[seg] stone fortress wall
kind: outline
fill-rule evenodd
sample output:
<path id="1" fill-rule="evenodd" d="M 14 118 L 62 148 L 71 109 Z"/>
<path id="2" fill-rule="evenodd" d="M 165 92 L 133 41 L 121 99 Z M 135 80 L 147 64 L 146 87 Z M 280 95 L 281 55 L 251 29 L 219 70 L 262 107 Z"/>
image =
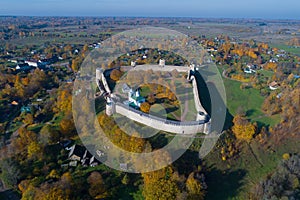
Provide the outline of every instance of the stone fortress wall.
<path id="1" fill-rule="evenodd" d="M 151 68 L 154 71 L 171 71 L 175 69 L 180 72 L 188 72 L 189 74 L 188 78 L 192 81 L 194 98 L 195 102 L 195 106 L 198 113 L 202 113 L 197 115 L 196 121 L 184 121 L 182 122 L 165 119 L 141 112 L 126 105 L 121 103 L 110 101 L 106 106 L 106 114 L 111 115 L 117 113 L 137 122 L 159 130 L 179 134 L 191 134 L 200 133 L 209 134 L 211 127 L 211 121 L 207 113 L 203 107 L 200 101 L 199 96 L 199 92 L 197 86 L 197 82 L 196 78 L 192 75 L 190 76 L 190 70 L 194 71 L 194 67 L 169 66 L 153 65 L 144 65 L 140 66 L 135 66 L 133 70 L 146 70 Z M 104 85 L 108 86 L 102 71 L 101 73 L 101 78 Z M 97 71 L 99 77 L 99 71 Z"/>
<path id="2" fill-rule="evenodd" d="M 123 104 L 119 103 L 118 102 L 115 106 L 116 112 L 117 113 L 127 117 L 128 118 L 137 122 L 162 131 L 174 133 L 179 134 L 186 134 L 203 133 L 208 134 L 209 132 L 210 126 L 209 128 L 210 123 L 203 120 L 197 121 L 192 121 L 182 122 L 164 119 L 151 115 L 142 112 L 129 107 Z"/>

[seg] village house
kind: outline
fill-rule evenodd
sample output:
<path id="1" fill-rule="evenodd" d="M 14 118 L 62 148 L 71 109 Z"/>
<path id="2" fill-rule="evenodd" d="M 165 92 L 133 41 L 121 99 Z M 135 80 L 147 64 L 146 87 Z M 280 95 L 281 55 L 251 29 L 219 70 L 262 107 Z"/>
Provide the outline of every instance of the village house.
<path id="1" fill-rule="evenodd" d="M 38 62 L 36 61 L 30 60 L 26 60 L 25 63 L 26 63 L 30 66 L 35 67 L 37 68 L 38 66 Z"/>
<path id="2" fill-rule="evenodd" d="M 79 162 L 84 166 L 89 166 L 94 167 L 98 165 L 99 165 L 99 161 L 84 147 L 79 145 L 74 144 L 73 146 L 69 148 L 70 151 L 68 155 L 68 158 L 70 161 L 69 165 L 72 166 L 77 166 L 78 161 Z M 77 162 L 74 162 L 75 161 Z"/>
<path id="3" fill-rule="evenodd" d="M 276 58 L 272 58 L 268 61 L 271 63 L 277 63 L 278 61 L 278 59 Z"/>
<path id="4" fill-rule="evenodd" d="M 274 90 L 278 89 L 279 85 L 276 81 L 274 81 L 269 84 L 269 88 L 272 90 Z"/>
<path id="5" fill-rule="evenodd" d="M 26 63 L 22 63 L 18 64 L 14 69 L 13 67 L 13 70 L 22 71 L 26 71 L 31 70 L 31 67 Z"/>
<path id="6" fill-rule="evenodd" d="M 20 104 L 16 101 L 11 102 L 11 105 L 18 105 Z"/>
<path id="7" fill-rule="evenodd" d="M 249 74 L 256 73 L 257 68 L 258 69 L 257 65 L 249 64 L 245 67 L 247 68 L 244 68 L 244 72 Z"/>

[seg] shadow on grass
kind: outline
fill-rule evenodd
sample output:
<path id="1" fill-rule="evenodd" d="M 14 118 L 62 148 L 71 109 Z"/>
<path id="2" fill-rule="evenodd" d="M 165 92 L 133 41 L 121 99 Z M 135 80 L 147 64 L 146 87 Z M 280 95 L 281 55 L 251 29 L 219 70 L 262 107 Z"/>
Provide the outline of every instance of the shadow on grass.
<path id="1" fill-rule="evenodd" d="M 233 121 L 233 117 L 230 113 L 228 109 L 226 109 L 226 116 L 224 125 L 223 130 L 227 130 L 231 128 L 233 126 L 233 122 L 231 121 Z"/>
<path id="2" fill-rule="evenodd" d="M 179 108 L 177 107 L 168 107 L 170 108 L 165 108 L 167 114 L 177 111 Z"/>
<path id="3" fill-rule="evenodd" d="M 153 137 L 149 138 L 149 141 L 152 147 L 152 149 L 158 149 L 162 148 L 168 144 L 169 142 L 168 138 L 165 138 L 167 137 L 163 134 L 159 134 L 161 133 L 157 134 Z"/>
<path id="4" fill-rule="evenodd" d="M 187 150 L 181 157 L 172 164 L 175 168 L 177 168 L 179 173 L 181 174 L 185 174 L 187 176 L 192 172 L 196 170 L 196 167 L 200 165 L 201 164 L 201 160 L 199 158 L 199 152 L 190 150 Z"/>
<path id="5" fill-rule="evenodd" d="M 233 117 L 230 113 L 218 90 L 214 84 L 214 83 L 210 82 L 206 83 L 205 81 L 206 77 L 202 77 L 202 75 L 206 75 L 205 73 L 201 73 L 201 75 L 197 70 L 194 74 L 197 80 L 197 84 L 198 90 L 200 95 L 199 98 L 203 107 L 212 118 L 212 130 L 225 130 L 231 127 L 232 125 L 232 121 Z M 220 115 L 224 115 L 222 114 L 226 114 L 224 124 L 220 124 L 220 121 L 218 121 L 222 119 L 222 116 L 219 116 L 220 119 L 217 119 L 216 116 Z M 212 74 L 207 74 L 207 76 L 208 76 Z M 213 112 L 214 116 L 211 116 Z M 214 106 L 214 108 L 211 107 Z"/>
<path id="6" fill-rule="evenodd" d="M 248 110 L 246 112 L 246 116 L 250 117 L 252 115 L 254 115 L 252 114 L 256 111 L 253 109 Z"/>
<path id="7" fill-rule="evenodd" d="M 12 190 L 5 190 L 7 191 L 0 192 L 0 199 L 3 200 L 20 200 L 21 198 L 21 196 L 16 192 Z"/>
<path id="8" fill-rule="evenodd" d="M 205 173 L 206 182 L 208 186 L 208 191 L 205 199 L 212 200 L 225 200 L 233 198 L 237 196 L 240 190 L 243 185 L 242 181 L 245 175 L 246 175 L 246 171 L 241 169 L 240 170 L 232 171 L 224 171 L 224 172 L 215 168 L 211 168 L 207 173 Z"/>

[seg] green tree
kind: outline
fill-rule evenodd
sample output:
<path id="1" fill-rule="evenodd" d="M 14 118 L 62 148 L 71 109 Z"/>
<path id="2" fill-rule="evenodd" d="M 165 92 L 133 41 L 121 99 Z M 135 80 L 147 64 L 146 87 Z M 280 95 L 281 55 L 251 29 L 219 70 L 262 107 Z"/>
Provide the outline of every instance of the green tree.
<path id="1" fill-rule="evenodd" d="M 121 184 L 128 185 L 130 181 L 129 175 L 128 177 L 128 174 L 125 174 L 124 177 L 123 177 L 121 182 L 123 183 Z"/>
<path id="2" fill-rule="evenodd" d="M 15 162 L 10 159 L 5 159 L 0 162 L 1 172 L 0 176 L 6 187 L 16 187 L 17 185 L 17 183 L 20 177 L 20 171 Z"/>
<path id="3" fill-rule="evenodd" d="M 60 138 L 60 133 L 55 128 L 50 125 L 46 124 L 45 127 L 44 125 L 40 131 L 39 137 L 39 141 L 43 144 L 53 144 L 58 142 Z"/>

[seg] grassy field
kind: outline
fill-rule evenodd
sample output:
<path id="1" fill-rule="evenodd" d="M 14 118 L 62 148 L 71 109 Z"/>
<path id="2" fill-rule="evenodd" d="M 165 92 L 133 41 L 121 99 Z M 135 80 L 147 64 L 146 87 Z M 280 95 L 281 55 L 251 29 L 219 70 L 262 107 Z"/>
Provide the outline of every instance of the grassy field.
<path id="1" fill-rule="evenodd" d="M 252 141 L 250 144 L 246 143 L 242 143 L 239 148 L 241 152 L 237 158 L 234 158 L 227 161 L 222 161 L 220 150 L 220 147 L 216 148 L 205 157 L 204 162 L 208 169 L 206 175 L 206 181 L 209 187 L 206 199 L 231 200 L 241 200 L 248 199 L 249 192 L 257 181 L 261 180 L 273 171 L 281 160 L 283 154 L 289 152 L 299 152 L 296 141 L 292 139 L 287 139 L 274 149 L 263 147 L 258 141 Z M 260 127 L 260 125 L 269 126 L 273 126 L 280 122 L 280 115 L 275 115 L 271 117 L 265 116 L 261 109 L 263 102 L 265 98 L 261 96 L 259 90 L 253 88 L 245 89 L 239 89 L 242 83 L 224 78 L 223 80 L 226 89 L 227 103 L 227 107 L 231 115 L 235 115 L 240 107 L 245 111 L 248 118 L 253 122 L 257 122 Z M 266 77 L 271 77 L 274 72 L 264 71 L 259 72 Z M 269 141 L 271 145 L 276 141 Z"/>
<path id="2" fill-rule="evenodd" d="M 290 46 L 283 44 L 272 44 L 271 46 L 275 48 L 281 49 L 286 51 L 287 52 L 293 53 L 299 55 L 300 55 L 300 48 L 291 48 Z"/>
<path id="3" fill-rule="evenodd" d="M 280 119 L 280 116 L 276 115 L 271 117 L 266 117 L 262 111 L 261 112 L 261 107 L 263 103 L 264 99 L 260 94 L 258 90 L 253 88 L 245 89 L 240 89 L 241 82 L 225 79 L 224 78 L 224 83 L 226 90 L 227 102 L 227 106 L 230 113 L 230 114 L 234 116 L 237 112 L 239 108 L 240 108 L 247 113 L 246 114 L 249 119 L 254 122 L 256 121 L 260 125 L 267 125 L 272 126 L 278 123 Z"/>
<path id="4" fill-rule="evenodd" d="M 250 144 L 242 143 L 240 148 L 241 152 L 237 158 L 226 161 L 222 161 L 220 152 L 220 148 L 215 148 L 204 160 L 204 162 L 208 168 L 206 176 L 206 181 L 209 186 L 207 195 L 205 199 L 212 200 L 216 199 L 221 200 L 240 200 L 249 199 L 248 194 L 251 189 L 256 183 L 265 178 L 268 174 L 272 173 L 278 164 L 282 159 L 282 155 L 285 153 L 299 153 L 298 143 L 299 141 L 292 138 L 288 138 L 276 145 L 276 149 L 263 147 L 259 142 L 253 140 Z M 277 144 L 271 139 L 269 143 Z"/>
<path id="5" fill-rule="evenodd" d="M 274 72 L 272 71 L 264 70 L 260 70 L 257 72 L 265 77 L 271 78 L 274 74 Z"/>

